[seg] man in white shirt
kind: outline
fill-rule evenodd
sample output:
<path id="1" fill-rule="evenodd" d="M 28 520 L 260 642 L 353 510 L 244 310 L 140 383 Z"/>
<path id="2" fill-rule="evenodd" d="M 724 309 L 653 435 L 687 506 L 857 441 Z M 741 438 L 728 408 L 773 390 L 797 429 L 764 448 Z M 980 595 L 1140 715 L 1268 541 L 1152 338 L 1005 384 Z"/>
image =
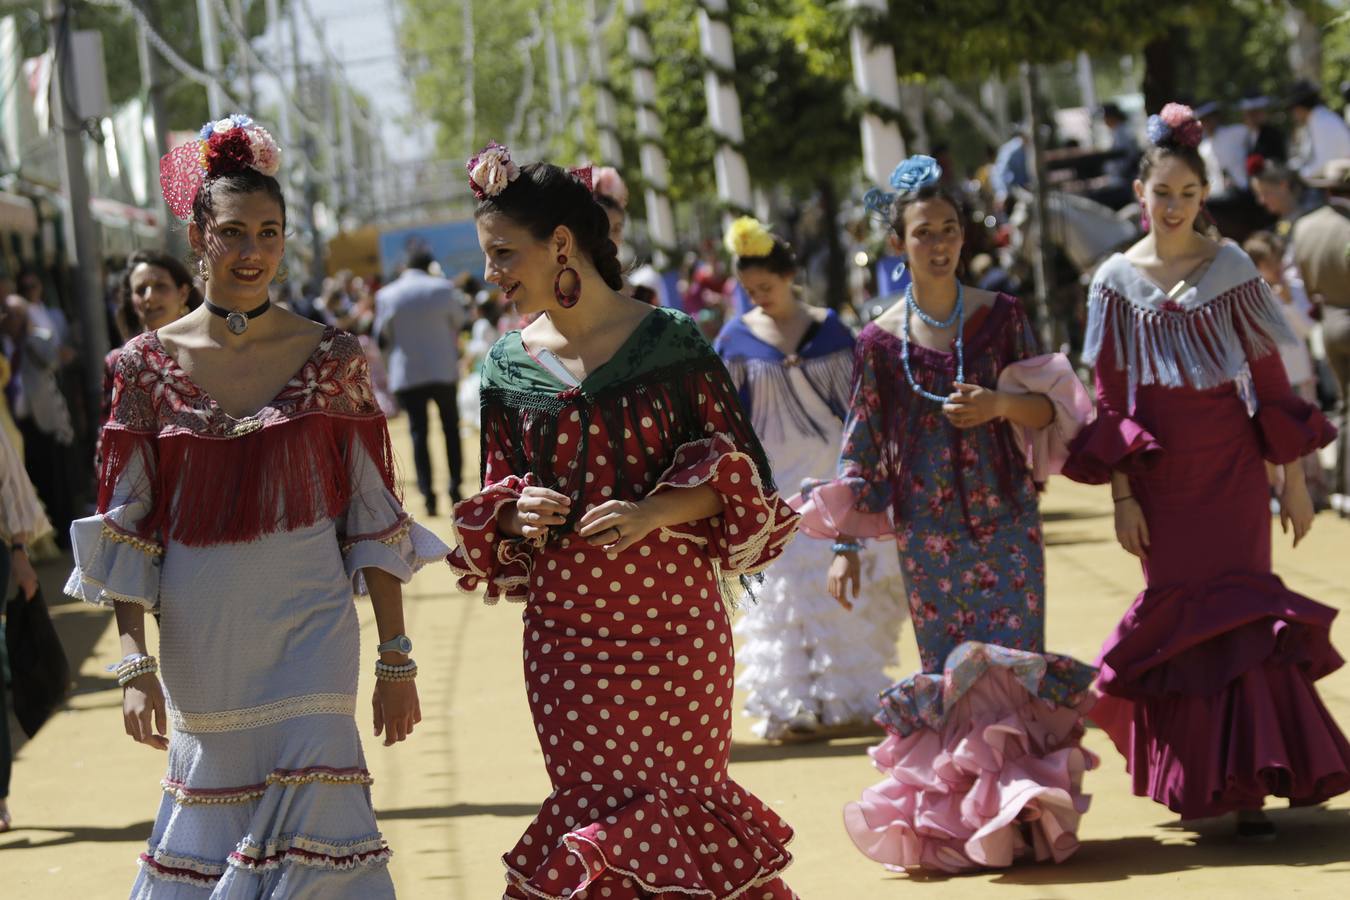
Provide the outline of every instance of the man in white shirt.
<path id="1" fill-rule="evenodd" d="M 1247 132 L 1245 126 L 1233 124 L 1224 125 L 1221 121 L 1221 105 L 1216 102 L 1208 102 L 1196 108 L 1195 115 L 1201 122 L 1205 135 L 1197 151 L 1205 162 L 1211 196 L 1216 197 L 1231 193 L 1235 190 L 1246 190 L 1248 181 L 1246 170 L 1246 152 Z"/>
<path id="2" fill-rule="evenodd" d="M 414 250 L 400 276 L 377 292 L 375 317 L 372 330 L 386 356 L 389 386 L 408 415 L 418 487 L 424 498 L 428 516 L 436 516 L 438 509 L 430 461 L 428 404 L 436 403 L 446 445 L 449 474 L 449 495 L 452 505 L 461 499 L 462 454 L 458 422 L 457 385 L 459 367 L 458 338 L 467 314 L 462 299 L 449 281 L 429 273 L 435 258 L 426 250 Z"/>
<path id="3" fill-rule="evenodd" d="M 1350 125 L 1324 104 L 1316 86 L 1309 82 L 1303 81 L 1296 84 L 1290 95 L 1289 110 L 1302 131 L 1299 151 L 1294 162 L 1298 172 L 1305 178 L 1313 178 L 1323 175 L 1332 161 L 1350 158 Z"/>

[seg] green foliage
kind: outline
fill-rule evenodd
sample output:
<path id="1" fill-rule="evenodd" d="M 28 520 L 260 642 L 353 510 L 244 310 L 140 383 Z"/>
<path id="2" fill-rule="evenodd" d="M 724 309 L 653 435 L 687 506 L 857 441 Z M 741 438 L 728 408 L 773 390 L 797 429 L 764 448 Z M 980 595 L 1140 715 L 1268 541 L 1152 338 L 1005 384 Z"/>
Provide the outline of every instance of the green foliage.
<path id="1" fill-rule="evenodd" d="M 878 37 L 895 46 L 898 73 L 902 76 L 937 75 L 958 79 L 1008 73 L 1021 62 L 1049 63 L 1070 59 L 1080 51 L 1126 53 L 1138 50 L 1152 37 L 1184 22 L 1196 12 L 1226 7 L 1229 0 L 1193 0 L 1162 5 L 1150 0 L 890 0 L 886 15 L 873 22 Z M 829 5 L 842 11 L 842 0 L 829 0 Z"/>
<path id="2" fill-rule="evenodd" d="M 142 89 L 137 43 L 137 28 L 132 18 L 118 9 L 89 3 L 71 2 L 73 27 L 78 30 L 96 30 L 102 35 L 109 99 L 114 106 L 140 94 Z M 195 4 L 184 0 L 143 0 L 156 21 L 158 33 L 186 60 L 202 68 L 200 34 Z M 163 67 L 169 127 L 178 130 L 194 130 L 212 114 L 207 108 L 206 89 L 180 76 L 165 63 Z M 31 57 L 47 49 L 48 33 L 46 27 L 30 27 L 42 13 L 43 4 L 38 0 L 7 4 L 3 13 L 17 12 L 20 17 L 23 52 Z M 252 3 L 246 14 L 245 29 L 252 36 L 262 35 L 266 25 L 265 6 L 261 3 Z M 228 61 L 232 59 L 230 33 L 224 23 L 219 23 L 223 53 Z M 231 63 L 224 74 L 228 80 L 240 73 Z M 282 0 L 283 10 L 290 0 Z"/>

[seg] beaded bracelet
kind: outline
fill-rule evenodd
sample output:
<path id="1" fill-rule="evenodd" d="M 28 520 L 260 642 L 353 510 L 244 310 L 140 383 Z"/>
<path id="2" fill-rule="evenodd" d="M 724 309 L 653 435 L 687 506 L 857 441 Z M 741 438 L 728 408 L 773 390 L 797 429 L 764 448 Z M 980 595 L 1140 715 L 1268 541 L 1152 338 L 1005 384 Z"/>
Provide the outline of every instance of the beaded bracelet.
<path id="1" fill-rule="evenodd" d="M 835 542 L 832 546 L 832 550 L 834 554 L 853 553 L 859 553 L 863 548 L 860 542 L 854 541 L 848 542 Z"/>
<path id="2" fill-rule="evenodd" d="M 392 681 L 410 681 L 415 679 L 418 671 L 417 666 L 414 660 L 410 659 L 407 663 L 399 665 L 390 665 L 377 660 L 375 668 L 375 676 L 377 680 Z"/>
<path id="3" fill-rule="evenodd" d="M 143 675 L 154 675 L 159 671 L 158 663 L 156 657 L 145 655 L 133 655 L 126 658 L 114 668 L 119 686 L 126 687 L 130 682 Z"/>

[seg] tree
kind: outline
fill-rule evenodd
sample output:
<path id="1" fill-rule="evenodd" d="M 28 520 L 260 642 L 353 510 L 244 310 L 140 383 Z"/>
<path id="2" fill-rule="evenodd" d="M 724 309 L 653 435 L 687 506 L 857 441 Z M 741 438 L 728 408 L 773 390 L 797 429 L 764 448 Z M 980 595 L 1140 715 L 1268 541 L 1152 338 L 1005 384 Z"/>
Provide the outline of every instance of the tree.
<path id="1" fill-rule="evenodd" d="M 137 53 L 137 26 L 129 15 L 116 7 L 71 2 L 75 29 L 98 31 L 102 35 L 109 102 L 116 106 L 142 92 Z M 200 68 L 202 58 L 199 26 L 195 4 L 184 0 L 142 0 L 157 23 L 157 31 L 180 56 Z M 170 128 L 181 130 L 195 130 L 214 113 L 208 109 L 205 88 L 185 78 L 173 77 L 166 98 Z M 23 53 L 30 56 L 44 52 L 48 46 L 45 27 L 21 29 Z M 244 30 L 252 39 L 262 35 L 267 24 L 263 3 L 252 3 L 245 14 Z M 41 24 L 43 0 L 24 0 L 6 5 L 6 12 L 14 11 Z M 229 31 L 221 27 L 223 50 L 229 59 L 223 77 L 231 83 L 242 74 L 234 65 Z M 283 8 L 292 0 L 282 0 Z M 283 67 L 290 61 L 277 61 Z"/>

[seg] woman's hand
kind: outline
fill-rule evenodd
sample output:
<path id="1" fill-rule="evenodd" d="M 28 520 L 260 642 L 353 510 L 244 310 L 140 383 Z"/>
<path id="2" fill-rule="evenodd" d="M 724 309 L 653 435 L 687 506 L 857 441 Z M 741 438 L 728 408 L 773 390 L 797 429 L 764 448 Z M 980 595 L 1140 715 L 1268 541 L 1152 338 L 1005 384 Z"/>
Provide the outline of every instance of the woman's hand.
<path id="1" fill-rule="evenodd" d="M 375 736 L 385 735 L 384 745 L 389 746 L 402 741 L 412 734 L 415 725 L 421 721 L 420 705 L 415 680 L 395 681 L 377 678 L 372 698 Z"/>
<path id="2" fill-rule="evenodd" d="M 594 507 L 587 511 L 578 523 L 577 535 L 585 539 L 592 546 L 599 546 L 611 553 L 620 553 L 641 541 L 661 524 L 651 513 L 651 507 L 644 501 L 639 502 L 611 500 Z"/>
<path id="3" fill-rule="evenodd" d="M 504 505 L 498 514 L 498 526 L 503 533 L 532 540 L 546 536 L 550 527 L 564 524 L 570 511 L 571 499 L 559 492 L 537 486 L 526 486 L 515 503 Z"/>
<path id="4" fill-rule="evenodd" d="M 1002 416 L 1003 396 L 1000 392 L 975 385 L 956 381 L 953 385 L 954 391 L 947 399 L 942 408 L 948 420 L 958 428 L 967 429 L 979 426 Z"/>
<path id="5" fill-rule="evenodd" d="M 1314 507 L 1305 482 L 1303 478 L 1289 478 L 1286 471 L 1285 483 L 1280 494 L 1280 516 L 1282 532 L 1288 534 L 1292 525 L 1294 535 L 1293 546 L 1296 547 L 1311 529 L 1315 515 Z"/>
<path id="6" fill-rule="evenodd" d="M 38 577 L 25 550 L 21 548 L 15 548 L 11 553 L 12 569 L 16 583 L 22 591 L 26 600 L 31 601 L 37 594 L 39 586 Z"/>
<path id="7" fill-rule="evenodd" d="M 856 551 L 836 554 L 828 571 L 827 588 L 830 596 L 846 609 L 852 610 L 853 606 L 850 600 L 850 590 L 852 598 L 856 599 L 859 595 L 861 566 L 860 556 Z"/>
<path id="8" fill-rule="evenodd" d="M 1138 501 L 1131 497 L 1119 500 L 1114 505 L 1115 524 L 1117 540 L 1126 551 L 1142 559 L 1147 559 L 1149 543 L 1149 532 L 1142 509 Z"/>
<path id="9" fill-rule="evenodd" d="M 161 684 L 155 674 L 142 674 L 123 687 L 123 714 L 126 733 L 136 741 L 160 750 L 168 749 L 166 706 Z"/>

